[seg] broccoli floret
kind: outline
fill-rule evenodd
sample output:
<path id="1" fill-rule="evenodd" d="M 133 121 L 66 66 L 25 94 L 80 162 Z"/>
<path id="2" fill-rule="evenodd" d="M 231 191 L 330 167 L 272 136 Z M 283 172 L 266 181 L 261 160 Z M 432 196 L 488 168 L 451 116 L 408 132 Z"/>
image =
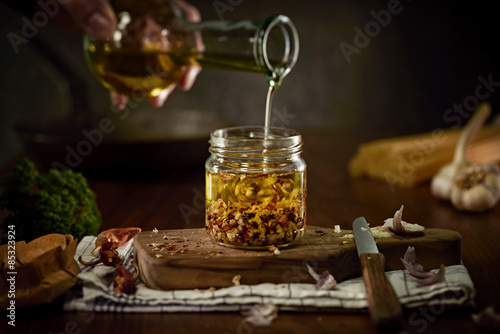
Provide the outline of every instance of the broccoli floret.
<path id="1" fill-rule="evenodd" d="M 89 187 L 85 178 L 82 174 L 68 170 L 62 172 L 52 169 L 46 174 L 40 174 L 33 163 L 28 158 L 22 158 L 14 166 L 10 174 L 3 178 L 0 182 L 2 189 L 0 196 L 0 209 L 7 209 L 7 215 L 0 225 L 5 231 L 9 225 L 15 225 L 16 240 L 24 240 L 28 242 L 41 236 L 50 233 L 71 234 L 75 238 L 81 239 L 84 235 L 96 235 L 100 227 L 102 220 L 97 206 L 95 193 Z"/>

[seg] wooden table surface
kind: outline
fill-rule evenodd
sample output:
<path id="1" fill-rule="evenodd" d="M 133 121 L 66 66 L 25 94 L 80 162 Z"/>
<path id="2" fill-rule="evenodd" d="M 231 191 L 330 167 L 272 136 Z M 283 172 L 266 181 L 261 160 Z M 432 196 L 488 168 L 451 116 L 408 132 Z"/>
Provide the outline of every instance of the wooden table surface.
<path id="1" fill-rule="evenodd" d="M 347 172 L 347 162 L 354 153 L 359 143 L 384 136 L 384 133 L 356 135 L 348 131 L 323 131 L 304 131 L 304 157 L 308 165 L 308 225 L 331 227 L 338 224 L 345 229 L 350 229 L 353 220 L 359 216 L 364 216 L 375 226 L 392 215 L 401 205 L 405 204 L 404 219 L 429 227 L 452 229 L 461 233 L 463 237 L 462 248 L 463 262 L 469 271 L 477 291 L 476 310 L 481 310 L 490 305 L 500 312 L 500 205 L 488 212 L 479 214 L 459 213 L 448 204 L 440 202 L 431 196 L 427 184 L 411 189 L 393 189 L 383 182 L 366 179 L 351 179 Z M 338 332 L 349 333 L 374 333 L 368 314 L 306 314 L 281 312 L 271 327 L 253 328 L 242 322 L 238 313 L 117 314 L 109 313 L 67 313 L 62 311 L 60 299 L 51 304 L 18 310 L 15 332 L 76 333 L 132 333 L 136 332 L 223 333 Z M 144 230 L 156 228 L 161 229 L 204 227 L 203 200 L 198 195 L 204 191 L 204 169 L 201 165 L 198 170 L 183 174 L 177 173 L 154 179 L 129 181 L 94 179 L 89 179 L 91 186 L 98 196 L 98 202 L 104 221 L 102 228 L 139 226 Z M 483 332 L 475 326 L 468 313 L 437 314 L 427 307 L 405 314 L 402 333 Z M 13 332 L 11 327 L 6 328 L 5 317 L 0 323 L 0 332 L 5 333 Z"/>

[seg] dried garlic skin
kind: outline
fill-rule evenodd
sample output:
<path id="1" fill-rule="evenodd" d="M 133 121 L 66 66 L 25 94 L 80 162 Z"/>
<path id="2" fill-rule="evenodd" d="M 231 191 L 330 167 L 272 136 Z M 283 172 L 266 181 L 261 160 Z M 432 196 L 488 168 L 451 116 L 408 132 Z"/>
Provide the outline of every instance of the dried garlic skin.
<path id="1" fill-rule="evenodd" d="M 465 211 L 480 212 L 485 211 L 494 207 L 500 199 L 500 170 L 499 165 L 487 164 L 481 165 L 473 165 L 463 168 L 457 175 L 452 185 L 450 192 L 450 199 L 452 204 L 456 209 Z"/>

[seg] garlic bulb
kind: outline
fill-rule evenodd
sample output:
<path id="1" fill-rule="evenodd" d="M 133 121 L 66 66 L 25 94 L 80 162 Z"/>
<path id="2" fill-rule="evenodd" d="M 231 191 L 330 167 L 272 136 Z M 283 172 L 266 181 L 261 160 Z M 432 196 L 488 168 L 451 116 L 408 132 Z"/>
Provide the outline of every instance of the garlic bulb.
<path id="1" fill-rule="evenodd" d="M 432 178 L 431 183 L 431 193 L 435 196 L 441 199 L 446 200 L 450 200 L 451 187 L 453 180 L 456 175 L 458 171 L 462 166 L 457 163 L 452 163 L 441 168 L 439 172 Z"/>
<path id="2" fill-rule="evenodd" d="M 452 184 L 450 195 L 451 202 L 455 208 L 462 210 L 480 212 L 494 207 L 500 198 L 500 169 L 498 165 L 488 164 L 466 166 L 460 170 Z"/>
<path id="3" fill-rule="evenodd" d="M 484 102 L 479 105 L 477 110 L 466 125 L 462 132 L 456 145 L 453 160 L 450 164 L 443 166 L 431 180 L 431 193 L 438 198 L 446 200 L 450 200 L 450 197 L 453 181 L 461 168 L 468 166 L 471 164 L 467 157 L 467 148 L 472 139 L 481 128 L 485 121 L 489 116 L 491 112 L 491 108 L 489 103 Z"/>

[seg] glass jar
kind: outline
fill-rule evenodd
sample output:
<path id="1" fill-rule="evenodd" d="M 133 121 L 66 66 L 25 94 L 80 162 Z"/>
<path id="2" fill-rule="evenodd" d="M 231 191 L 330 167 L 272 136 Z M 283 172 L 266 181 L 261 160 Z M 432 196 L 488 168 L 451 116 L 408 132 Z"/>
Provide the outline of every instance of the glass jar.
<path id="1" fill-rule="evenodd" d="M 297 130 L 283 128 L 247 127 L 223 128 L 212 132 L 210 140 L 210 156 L 206 162 L 206 229 L 210 237 L 220 244 L 237 248 L 256 249 L 265 249 L 272 246 L 285 247 L 299 240 L 305 232 L 306 224 L 306 162 L 301 158 L 302 146 L 302 136 Z"/>

